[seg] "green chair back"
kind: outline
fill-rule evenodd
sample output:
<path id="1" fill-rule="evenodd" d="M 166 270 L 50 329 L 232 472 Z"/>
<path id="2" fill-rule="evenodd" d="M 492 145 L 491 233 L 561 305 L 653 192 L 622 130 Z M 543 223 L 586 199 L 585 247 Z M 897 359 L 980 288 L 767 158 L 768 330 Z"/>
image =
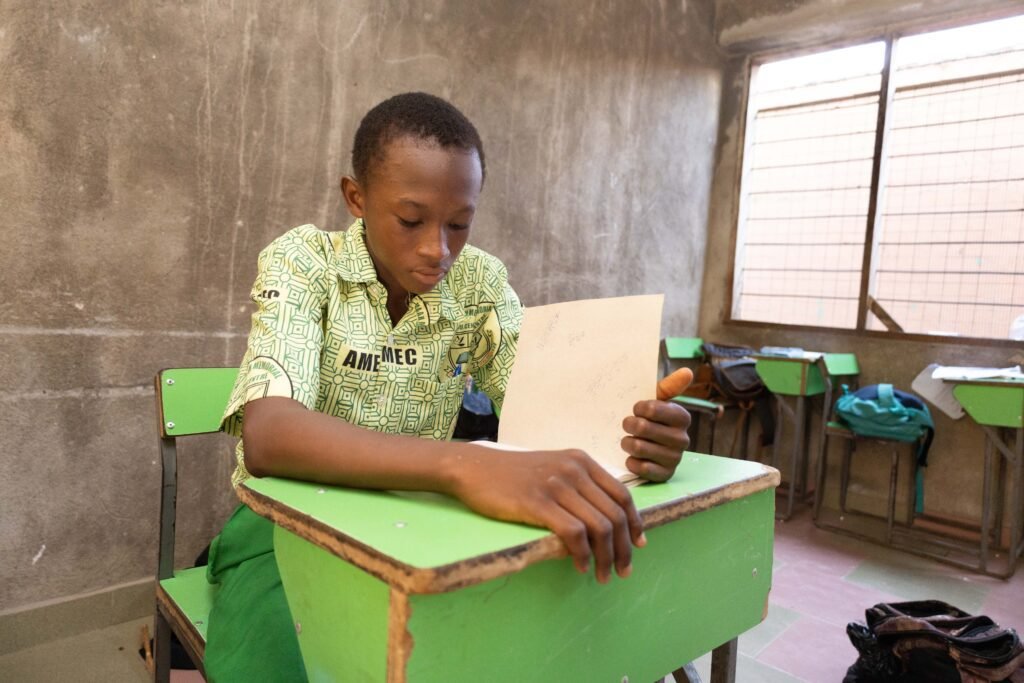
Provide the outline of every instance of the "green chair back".
<path id="1" fill-rule="evenodd" d="M 161 418 L 161 435 L 165 437 L 176 437 L 219 431 L 222 414 L 227 404 L 238 373 L 238 368 L 176 368 L 163 370 L 158 374 L 156 387 Z"/>
<path id="2" fill-rule="evenodd" d="M 177 437 L 217 432 L 238 373 L 238 368 L 173 368 L 159 371 L 155 378 L 156 404 L 159 423 L 158 432 L 162 466 L 159 543 L 157 563 L 157 610 L 154 621 L 156 648 L 154 679 L 159 683 L 169 682 L 171 630 L 175 632 L 196 666 L 202 671 L 205 650 L 206 624 L 216 588 L 205 580 L 205 568 L 201 567 L 175 572 L 174 567 L 177 485 Z"/>
<path id="3" fill-rule="evenodd" d="M 859 366 L 857 360 L 856 355 L 851 353 L 825 353 L 824 360 L 828 374 L 834 377 L 840 377 L 851 376 L 860 374 Z"/>
<path id="4" fill-rule="evenodd" d="M 238 374 L 238 368 L 174 368 L 160 371 L 155 378 L 156 399 L 159 424 L 159 443 L 162 465 L 159 550 L 157 577 L 158 581 L 171 578 L 174 574 L 173 569 L 177 487 L 177 457 L 176 438 L 185 436 L 219 431 L 222 415 L 228 403 L 233 385 Z"/>
<path id="5" fill-rule="evenodd" d="M 702 347 L 703 343 L 702 338 L 696 337 L 665 337 L 664 344 L 666 357 L 671 360 L 703 359 L 704 355 Z"/>

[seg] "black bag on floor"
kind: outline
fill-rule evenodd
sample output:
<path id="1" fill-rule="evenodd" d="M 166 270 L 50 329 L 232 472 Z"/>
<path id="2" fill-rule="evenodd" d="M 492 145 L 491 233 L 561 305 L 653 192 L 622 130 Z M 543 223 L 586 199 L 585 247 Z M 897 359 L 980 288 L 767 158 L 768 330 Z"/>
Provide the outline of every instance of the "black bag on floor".
<path id="1" fill-rule="evenodd" d="M 723 400 L 733 403 L 743 411 L 741 419 L 747 419 L 751 412 L 756 414 L 761 425 L 761 447 L 771 445 L 774 440 L 775 423 L 771 408 L 770 395 L 756 371 L 755 367 L 754 350 L 747 347 L 722 345 L 705 342 L 703 348 L 706 360 L 711 369 L 713 394 L 712 400 Z"/>
<path id="2" fill-rule="evenodd" d="M 986 616 L 974 616 L 941 601 L 927 600 L 899 603 L 880 603 L 865 611 L 867 625 L 852 621 L 847 628 L 848 636 L 861 656 L 848 670 L 842 683 L 1024 683 L 1024 647 L 1014 629 L 1001 627 Z"/>

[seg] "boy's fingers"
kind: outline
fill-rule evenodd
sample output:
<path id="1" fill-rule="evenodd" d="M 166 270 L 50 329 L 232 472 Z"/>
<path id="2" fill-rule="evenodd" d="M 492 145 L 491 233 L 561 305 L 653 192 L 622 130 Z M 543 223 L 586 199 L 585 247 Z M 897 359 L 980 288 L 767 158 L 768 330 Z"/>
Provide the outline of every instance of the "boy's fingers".
<path id="1" fill-rule="evenodd" d="M 670 468 L 653 461 L 630 456 L 626 461 L 626 465 L 629 470 L 635 474 L 649 481 L 656 482 L 663 482 L 670 479 L 675 470 L 675 467 Z"/>
<path id="2" fill-rule="evenodd" d="M 674 469 L 681 462 L 682 454 L 689 444 L 686 438 L 681 445 L 671 446 L 666 446 L 645 440 L 627 436 L 622 438 L 620 443 L 623 451 L 633 457 L 643 460 L 648 460 L 668 468 Z"/>
<path id="3" fill-rule="evenodd" d="M 586 573 L 589 569 L 591 553 L 586 526 L 576 517 L 553 502 L 543 513 L 547 520 L 546 526 L 552 530 L 564 543 L 571 557 L 577 570 L 581 573 Z"/>
<path id="4" fill-rule="evenodd" d="M 689 413 L 682 405 L 669 401 L 645 400 L 636 403 L 633 408 L 633 415 L 664 425 L 686 428 L 690 425 L 691 417 Z"/>
<path id="5" fill-rule="evenodd" d="M 582 522 L 585 526 L 590 549 L 593 555 L 595 568 L 595 575 L 599 583 L 605 583 L 609 580 L 611 567 L 614 559 L 613 540 L 614 531 L 613 523 L 609 520 L 576 490 L 568 490 L 558 501 L 564 510 Z"/>
<path id="6" fill-rule="evenodd" d="M 617 573 L 621 578 L 629 575 L 632 559 L 632 537 L 627 514 L 620 504 L 612 498 L 593 481 L 586 481 L 580 487 L 580 494 L 612 525 L 611 536 L 611 549 L 613 553 L 612 559 Z"/>
<path id="7" fill-rule="evenodd" d="M 625 418 L 621 424 L 626 433 L 639 439 L 653 442 L 678 451 L 684 450 L 689 444 L 687 432 L 679 427 L 668 426 L 641 417 L 631 416 Z"/>
<path id="8" fill-rule="evenodd" d="M 606 470 L 595 462 L 591 461 L 591 465 L 589 471 L 592 478 L 601 488 L 625 513 L 630 537 L 635 545 L 642 545 L 643 529 L 643 522 L 635 506 L 632 496 L 626 487 Z"/>

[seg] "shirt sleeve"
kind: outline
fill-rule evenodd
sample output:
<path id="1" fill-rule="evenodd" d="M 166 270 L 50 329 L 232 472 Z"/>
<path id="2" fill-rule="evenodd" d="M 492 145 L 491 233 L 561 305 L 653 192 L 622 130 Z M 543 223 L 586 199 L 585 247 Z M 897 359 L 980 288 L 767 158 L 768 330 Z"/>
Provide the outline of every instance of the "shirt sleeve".
<path id="1" fill-rule="evenodd" d="M 331 251 L 329 238 L 313 226 L 300 226 L 279 237 L 259 254 L 258 273 L 250 295 L 256 306 L 247 347 L 231 397 L 222 419 L 221 430 L 240 438 L 244 406 L 248 401 L 271 396 L 280 396 L 294 399 L 310 409 L 315 408 L 319 388 L 320 362 L 323 339 L 323 318 L 327 295 L 327 281 Z"/>
<path id="2" fill-rule="evenodd" d="M 494 273 L 492 283 L 498 293 L 492 313 L 484 323 L 482 334 L 485 341 L 498 344 L 498 349 L 488 362 L 472 371 L 475 385 L 486 393 L 500 411 L 503 402 L 509 375 L 515 359 L 518 340 L 522 319 L 522 304 L 507 279 L 507 270 L 502 266 Z"/>

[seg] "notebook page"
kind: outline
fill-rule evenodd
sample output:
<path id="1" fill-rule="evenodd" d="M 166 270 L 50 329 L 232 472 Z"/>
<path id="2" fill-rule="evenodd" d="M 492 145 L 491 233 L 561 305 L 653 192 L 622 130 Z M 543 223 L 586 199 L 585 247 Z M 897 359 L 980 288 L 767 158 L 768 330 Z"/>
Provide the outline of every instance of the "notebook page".
<path id="1" fill-rule="evenodd" d="M 636 478 L 625 467 L 626 454 L 621 450 L 622 420 L 633 412 L 635 402 L 655 398 L 663 295 L 636 296 L 575 301 L 525 309 L 516 358 L 509 379 L 499 423 L 498 443 L 530 449 L 580 448 L 623 482 Z"/>

